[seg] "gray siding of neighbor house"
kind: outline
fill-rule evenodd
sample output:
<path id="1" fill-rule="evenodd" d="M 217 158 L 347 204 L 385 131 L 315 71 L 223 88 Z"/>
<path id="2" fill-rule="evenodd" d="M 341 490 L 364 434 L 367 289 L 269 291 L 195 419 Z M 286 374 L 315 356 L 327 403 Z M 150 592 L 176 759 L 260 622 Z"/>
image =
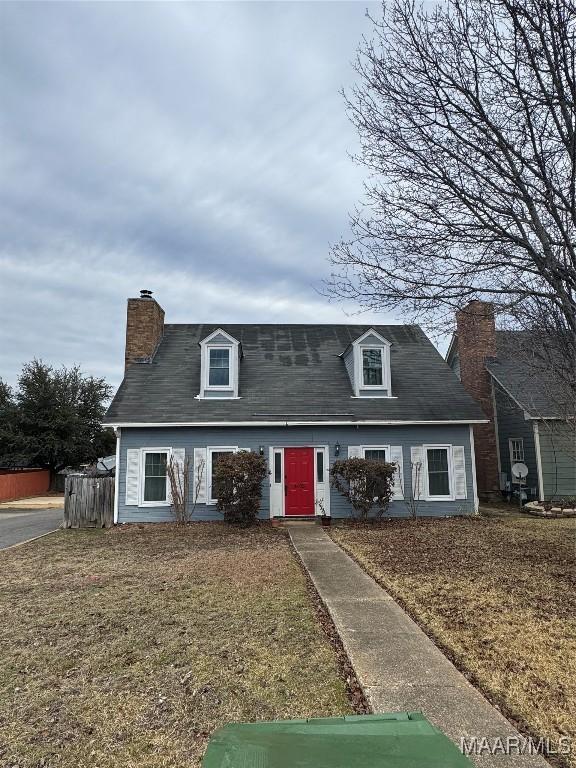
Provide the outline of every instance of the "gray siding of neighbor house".
<path id="1" fill-rule="evenodd" d="M 447 444 L 464 446 L 467 484 L 467 498 L 449 502 L 419 501 L 418 514 L 424 516 L 443 516 L 473 513 L 474 500 L 469 429 L 467 425 L 438 426 L 356 427 L 352 426 L 268 427 L 237 427 L 215 428 L 202 427 L 154 428 L 122 428 L 120 440 L 118 519 L 119 523 L 140 522 L 161 522 L 171 520 L 170 507 L 139 507 L 125 505 L 127 449 L 161 447 L 184 448 L 192 463 L 194 447 L 236 446 L 258 451 L 260 446 L 264 446 L 264 455 L 268 459 L 270 446 L 285 447 L 329 445 L 331 465 L 334 460 L 335 443 L 341 444 L 340 458 L 347 458 L 347 445 L 382 445 L 403 446 L 404 486 L 408 490 L 411 486 L 410 447 L 424 444 Z M 330 501 L 332 517 L 349 517 L 351 512 L 349 505 L 337 492 L 331 491 Z M 221 515 L 214 505 L 198 504 L 193 519 L 202 520 L 222 520 Z M 399 517 L 408 515 L 404 501 L 393 501 L 389 509 L 388 516 Z M 260 518 L 269 518 L 269 487 L 264 488 Z"/>
<path id="2" fill-rule="evenodd" d="M 507 479 L 511 481 L 511 469 L 509 439 L 514 438 L 522 438 L 524 442 L 524 462 L 528 469 L 528 476 L 526 485 L 528 489 L 536 489 L 533 495 L 538 499 L 538 479 L 537 464 L 533 426 L 533 421 L 524 419 L 524 412 L 494 380 L 494 389 L 498 429 L 498 437 L 501 467 L 501 471 L 507 475 Z"/>
<path id="3" fill-rule="evenodd" d="M 576 447 L 574 435 L 574 430 L 565 425 L 552 422 L 545 424 L 539 421 L 540 448 L 544 486 L 544 496 L 546 500 L 555 498 L 576 497 Z"/>

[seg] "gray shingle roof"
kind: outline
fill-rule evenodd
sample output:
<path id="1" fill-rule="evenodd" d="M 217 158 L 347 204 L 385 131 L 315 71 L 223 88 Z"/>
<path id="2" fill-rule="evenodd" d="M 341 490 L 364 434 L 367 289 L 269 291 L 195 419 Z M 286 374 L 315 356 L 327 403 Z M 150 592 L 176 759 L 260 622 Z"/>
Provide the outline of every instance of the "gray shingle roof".
<path id="1" fill-rule="evenodd" d="M 489 358 L 486 363 L 486 368 L 515 401 L 528 413 L 535 418 L 548 417 L 562 417 L 574 408 L 570 404 L 570 393 L 563 390 L 557 381 L 544 370 L 542 361 L 534 357 L 533 346 L 537 342 L 529 331 L 519 331 L 497 330 L 496 335 L 496 344 L 497 358 Z"/>
<path id="2" fill-rule="evenodd" d="M 477 403 L 468 395 L 454 374 L 419 327 L 408 325 L 373 326 L 363 325 L 266 325 L 262 324 L 182 325 L 168 324 L 152 362 L 132 364 L 108 411 L 106 423 L 177 423 L 291 421 L 299 422 L 362 421 L 473 421 L 485 418 Z M 352 397 L 352 389 L 341 354 L 349 344 L 371 327 L 391 342 L 392 393 L 397 399 L 365 399 Z M 196 399 L 200 386 L 200 342 L 219 327 L 241 342 L 243 355 L 240 365 L 239 400 Z"/>

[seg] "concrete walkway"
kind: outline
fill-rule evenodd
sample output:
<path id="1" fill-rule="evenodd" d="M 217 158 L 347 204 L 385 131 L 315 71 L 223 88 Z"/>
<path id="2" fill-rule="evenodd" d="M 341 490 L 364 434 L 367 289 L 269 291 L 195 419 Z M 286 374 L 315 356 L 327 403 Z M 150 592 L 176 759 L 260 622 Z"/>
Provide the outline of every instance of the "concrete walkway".
<path id="1" fill-rule="evenodd" d="M 545 768 L 550 765 L 539 755 L 519 754 L 513 738 L 523 745 L 523 739 L 508 721 L 474 688 L 391 597 L 369 576 L 318 526 L 291 524 L 288 529 L 294 546 L 332 618 L 373 712 L 420 710 L 460 747 L 462 738 L 469 740 L 476 737 L 485 754 L 469 755 L 473 763 L 482 768 Z M 501 751 L 499 738 L 505 748 L 508 743 L 511 754 L 487 754 L 487 742 L 496 752 Z"/>

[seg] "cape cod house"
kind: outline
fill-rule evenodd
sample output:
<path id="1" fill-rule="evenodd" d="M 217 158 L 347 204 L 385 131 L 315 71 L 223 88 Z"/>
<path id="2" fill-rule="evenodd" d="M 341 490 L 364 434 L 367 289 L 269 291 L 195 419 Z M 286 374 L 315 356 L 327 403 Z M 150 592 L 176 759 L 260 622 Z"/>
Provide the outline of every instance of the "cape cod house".
<path id="1" fill-rule="evenodd" d="M 440 516 L 472 513 L 477 505 L 473 428 L 487 419 L 418 325 L 399 325 L 165 324 L 163 308 L 144 290 L 139 298 L 128 299 L 124 379 L 109 409 L 106 421 L 117 433 L 116 522 L 163 521 L 172 519 L 165 465 L 169 455 L 182 464 L 185 457 L 190 459 L 191 493 L 199 490 L 194 519 L 219 519 L 212 477 L 220 454 L 245 449 L 265 455 L 269 466 L 269 480 L 263 494 L 261 517 L 329 515 L 342 518 L 352 514 L 348 503 L 329 486 L 329 468 L 336 458 L 354 457 L 383 458 L 398 465 L 389 516 L 408 515 L 407 498 L 414 492 L 420 515 Z"/>
<path id="2" fill-rule="evenodd" d="M 489 418 L 488 423 L 475 425 L 477 477 L 480 496 L 498 498 L 520 493 L 511 472 L 514 463 L 526 464 L 528 474 L 521 494 L 529 500 L 546 500 L 576 497 L 576 441 L 574 425 L 574 404 L 569 393 L 564 391 L 533 355 L 533 345 L 543 342 L 527 331 L 496 330 L 494 308 L 489 302 L 473 301 L 456 315 L 456 329 L 445 358 L 466 389 L 476 400 Z"/>

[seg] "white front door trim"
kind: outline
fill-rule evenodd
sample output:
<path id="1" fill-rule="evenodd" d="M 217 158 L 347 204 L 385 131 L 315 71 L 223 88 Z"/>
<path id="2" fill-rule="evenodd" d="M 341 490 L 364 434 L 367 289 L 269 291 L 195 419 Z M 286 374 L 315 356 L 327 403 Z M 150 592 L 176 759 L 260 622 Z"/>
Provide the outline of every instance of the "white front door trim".
<path id="1" fill-rule="evenodd" d="M 269 446 L 269 458 L 270 480 L 269 487 L 270 491 L 269 504 L 270 509 L 269 514 L 270 518 L 285 516 L 285 479 L 284 452 L 286 448 L 310 448 L 313 452 L 314 492 L 315 510 L 315 516 L 320 516 L 322 512 L 321 503 L 327 516 L 330 516 L 329 454 L 329 445 L 294 445 L 284 446 Z M 275 478 L 275 454 L 281 455 L 281 483 L 276 483 Z M 318 481 L 317 453 L 323 451 L 323 482 Z"/>

